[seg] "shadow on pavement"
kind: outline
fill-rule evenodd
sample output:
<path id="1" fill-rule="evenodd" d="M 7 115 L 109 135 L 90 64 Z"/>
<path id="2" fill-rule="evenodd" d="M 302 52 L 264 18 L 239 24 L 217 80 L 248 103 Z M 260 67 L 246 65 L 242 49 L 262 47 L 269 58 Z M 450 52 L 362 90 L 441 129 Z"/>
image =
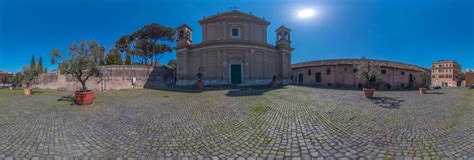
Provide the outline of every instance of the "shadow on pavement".
<path id="1" fill-rule="evenodd" d="M 44 93 L 44 91 L 40 91 L 32 90 L 32 93 L 31 94 Z"/>
<path id="2" fill-rule="evenodd" d="M 244 96 L 251 96 L 262 95 L 267 92 L 273 90 L 280 89 L 284 88 L 284 86 L 280 86 L 275 88 L 273 88 L 267 85 L 263 86 L 247 87 L 236 88 L 234 89 L 229 89 L 229 90 L 226 95 L 227 96 L 231 97 Z"/>
<path id="3" fill-rule="evenodd" d="M 395 98 L 387 97 L 372 97 L 374 98 L 370 98 L 370 99 L 373 103 L 378 105 L 384 108 L 391 109 L 399 109 L 401 105 L 402 102 L 405 102 L 405 100 L 400 100 Z"/>
<path id="4" fill-rule="evenodd" d="M 196 87 L 192 86 L 180 87 L 176 86 L 164 87 L 159 87 L 155 89 L 159 90 L 172 92 L 191 93 L 201 93 L 211 91 L 223 91 L 227 90 L 226 96 L 249 96 L 262 95 L 266 92 L 277 89 L 281 89 L 285 86 L 281 86 L 274 88 L 270 87 L 269 85 L 253 86 L 240 86 L 224 85 L 220 85 L 218 86 L 206 86 L 202 89 L 197 89 Z"/>
<path id="5" fill-rule="evenodd" d="M 56 101 L 61 102 L 70 102 L 70 105 L 74 105 L 75 103 L 74 97 L 70 95 L 66 96 L 63 96 Z"/>
<path id="6" fill-rule="evenodd" d="M 432 94 L 439 95 L 444 94 L 446 93 L 438 92 L 428 92 L 425 94 Z"/>
<path id="7" fill-rule="evenodd" d="M 227 90 L 233 88 L 229 86 L 207 86 L 202 89 L 199 89 L 193 86 L 162 86 L 155 89 L 159 90 L 173 92 L 190 93 L 200 93 L 208 91 L 212 91 Z"/>

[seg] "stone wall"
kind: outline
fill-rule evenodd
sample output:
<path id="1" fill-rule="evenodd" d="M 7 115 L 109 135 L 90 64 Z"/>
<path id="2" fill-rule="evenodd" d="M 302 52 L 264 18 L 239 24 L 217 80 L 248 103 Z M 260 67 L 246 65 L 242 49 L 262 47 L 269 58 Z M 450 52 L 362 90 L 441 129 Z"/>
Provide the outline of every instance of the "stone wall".
<path id="1" fill-rule="evenodd" d="M 116 90 L 124 89 L 141 88 L 155 88 L 166 85 L 163 76 L 166 70 L 167 69 L 162 68 L 158 68 L 149 66 L 134 66 L 124 65 L 122 66 L 102 66 L 101 68 L 102 74 L 98 77 L 91 77 L 87 82 L 87 88 L 95 91 Z M 60 74 L 56 73 L 49 73 L 41 74 L 38 78 L 33 85 L 34 88 L 49 89 L 56 89 L 72 91 L 80 89 L 81 85 L 76 79 L 69 75 Z"/>

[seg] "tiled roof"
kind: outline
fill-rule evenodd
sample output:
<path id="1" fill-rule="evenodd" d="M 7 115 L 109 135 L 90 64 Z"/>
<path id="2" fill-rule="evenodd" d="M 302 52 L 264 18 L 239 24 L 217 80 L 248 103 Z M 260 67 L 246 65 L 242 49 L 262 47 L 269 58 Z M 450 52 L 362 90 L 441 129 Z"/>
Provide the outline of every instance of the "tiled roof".
<path id="1" fill-rule="evenodd" d="M 332 59 L 330 60 L 321 60 L 304 62 L 293 64 L 292 64 L 291 68 L 302 68 L 307 67 L 324 66 L 345 65 L 352 65 L 361 63 L 363 61 L 369 61 L 373 64 L 375 64 L 381 67 L 397 68 L 411 70 L 415 71 L 424 70 L 429 70 L 429 69 L 414 65 L 397 62 L 381 60 L 365 59 Z"/>

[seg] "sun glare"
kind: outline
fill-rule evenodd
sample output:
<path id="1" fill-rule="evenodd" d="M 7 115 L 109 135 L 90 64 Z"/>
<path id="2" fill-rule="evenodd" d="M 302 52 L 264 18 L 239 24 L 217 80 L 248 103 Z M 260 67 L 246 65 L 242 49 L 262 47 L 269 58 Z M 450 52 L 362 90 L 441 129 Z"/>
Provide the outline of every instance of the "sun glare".
<path id="1" fill-rule="evenodd" d="M 315 10 L 310 8 L 305 8 L 307 9 L 300 10 L 298 13 L 298 17 L 302 18 L 306 18 L 313 17 L 316 13 L 316 11 Z"/>

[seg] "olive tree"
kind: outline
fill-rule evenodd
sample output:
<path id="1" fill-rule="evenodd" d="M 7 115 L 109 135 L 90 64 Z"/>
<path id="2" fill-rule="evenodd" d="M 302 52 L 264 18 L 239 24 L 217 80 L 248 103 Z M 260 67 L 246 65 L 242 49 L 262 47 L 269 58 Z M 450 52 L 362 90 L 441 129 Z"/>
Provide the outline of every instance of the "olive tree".
<path id="1" fill-rule="evenodd" d="M 431 74 L 430 72 L 425 70 L 420 70 L 422 71 L 417 71 L 416 77 L 420 80 L 420 86 L 421 88 L 425 88 L 429 86 L 430 84 L 431 78 Z"/>
<path id="2" fill-rule="evenodd" d="M 362 60 L 361 63 L 358 64 L 356 74 L 357 78 L 364 80 L 365 84 L 364 85 L 365 88 L 373 88 L 374 86 L 374 82 L 380 74 L 380 67 L 374 64 L 370 63 L 370 61 L 368 60 Z"/>
<path id="3" fill-rule="evenodd" d="M 27 67 L 23 67 L 23 76 L 22 81 L 26 86 L 26 88 L 30 88 L 32 83 L 35 79 L 39 75 L 37 70 L 36 69 L 32 69 Z"/>
<path id="4" fill-rule="evenodd" d="M 99 61 L 98 63 L 97 58 L 103 51 L 103 47 L 95 41 L 81 41 L 79 44 L 75 43 L 70 46 L 68 50 L 69 50 L 70 54 L 67 58 L 61 53 L 56 50 L 52 50 L 54 51 L 55 60 L 62 60 L 60 63 L 62 69 L 64 73 L 71 75 L 75 78 L 80 82 L 82 86 L 81 91 L 86 93 L 87 89 L 86 82 L 90 77 L 100 76 Z"/>

